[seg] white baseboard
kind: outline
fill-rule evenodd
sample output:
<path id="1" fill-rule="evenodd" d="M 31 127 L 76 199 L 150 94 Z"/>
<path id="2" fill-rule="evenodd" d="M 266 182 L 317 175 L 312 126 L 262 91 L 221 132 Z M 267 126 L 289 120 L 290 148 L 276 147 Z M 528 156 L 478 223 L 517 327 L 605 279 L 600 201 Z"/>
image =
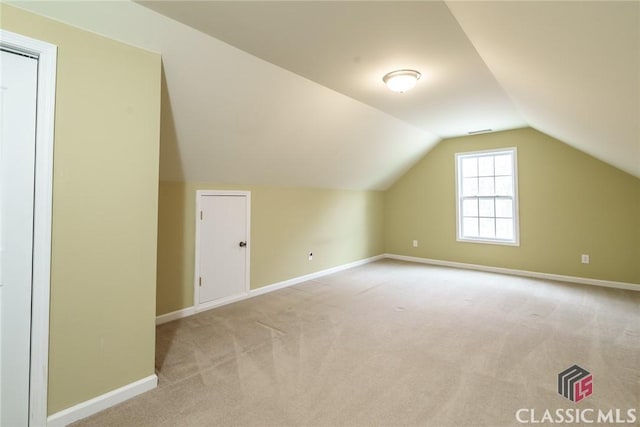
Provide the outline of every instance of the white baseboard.
<path id="1" fill-rule="evenodd" d="M 385 254 L 376 256 L 327 269 L 279 282 L 261 287 L 250 291 L 250 296 L 255 296 L 260 295 L 297 284 L 349 269 L 376 261 L 385 258 Z"/>
<path id="2" fill-rule="evenodd" d="M 154 374 L 99 396 L 56 413 L 48 417 L 47 422 L 47 427 L 62 427 L 118 404 L 157 387 L 158 377 Z"/>
<path id="3" fill-rule="evenodd" d="M 199 305 L 198 307 L 192 306 L 182 309 L 161 315 L 156 317 L 156 325 L 160 325 L 166 323 L 183 318 L 188 317 L 200 312 L 205 311 L 245 299 L 251 297 L 250 292 L 248 291 L 241 294 L 213 301 Z"/>
<path id="4" fill-rule="evenodd" d="M 199 307 L 197 311 L 193 306 L 155 317 L 158 325 L 182 318 L 188 317 L 194 314 L 234 302 L 271 292 L 310 280 L 386 258 L 433 265 L 474 270 L 557 281 L 606 287 L 629 290 L 640 291 L 640 284 L 627 283 L 562 275 L 480 265 L 424 258 L 392 254 L 384 254 L 323 270 L 313 273 L 264 286 L 241 295 L 213 302 L 208 305 Z"/>
<path id="5" fill-rule="evenodd" d="M 385 259 L 386 258 L 433 265 L 465 269 L 527 277 L 565 282 L 621 289 L 627 290 L 640 291 L 640 284 L 629 283 L 579 277 L 529 271 L 464 263 L 423 258 L 391 254 L 384 254 Z"/>
<path id="6" fill-rule="evenodd" d="M 198 313 L 222 306 L 226 305 L 246 299 L 251 297 L 250 292 L 246 291 L 240 294 L 218 299 L 201 304 L 195 307 L 195 313 Z"/>
<path id="7" fill-rule="evenodd" d="M 387 255 L 378 255 L 373 257 L 368 258 L 349 263 L 294 278 L 261 287 L 240 295 L 211 302 L 205 305 L 201 305 L 197 310 L 193 306 L 165 314 L 156 317 L 156 325 L 158 325 L 189 316 L 204 311 L 242 300 L 271 292 L 300 283 L 369 263 L 385 258 Z"/>
<path id="8" fill-rule="evenodd" d="M 158 325 L 182 318 L 188 317 L 195 314 L 195 310 L 193 306 L 187 308 L 160 315 L 156 317 L 156 325 Z"/>

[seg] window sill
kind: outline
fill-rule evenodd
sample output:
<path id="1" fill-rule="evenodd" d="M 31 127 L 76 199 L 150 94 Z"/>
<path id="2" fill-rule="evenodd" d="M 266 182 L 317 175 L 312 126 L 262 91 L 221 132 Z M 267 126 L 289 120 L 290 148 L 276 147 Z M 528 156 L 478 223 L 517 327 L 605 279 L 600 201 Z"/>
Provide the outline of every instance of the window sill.
<path id="1" fill-rule="evenodd" d="M 473 238 L 464 238 L 458 237 L 456 240 L 461 243 L 465 243 L 488 244 L 492 245 L 511 246 L 520 246 L 518 239 L 514 241 L 502 240 L 493 239 Z"/>

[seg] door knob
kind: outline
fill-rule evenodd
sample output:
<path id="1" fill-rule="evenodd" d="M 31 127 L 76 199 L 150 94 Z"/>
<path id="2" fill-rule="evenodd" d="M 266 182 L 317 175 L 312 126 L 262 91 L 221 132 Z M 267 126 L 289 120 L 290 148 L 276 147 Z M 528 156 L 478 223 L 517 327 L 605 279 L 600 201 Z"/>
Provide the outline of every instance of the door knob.
<path id="1" fill-rule="evenodd" d="M 246 241 L 241 241 L 240 243 L 239 241 L 239 246 L 242 247 L 246 247 L 247 243 Z"/>

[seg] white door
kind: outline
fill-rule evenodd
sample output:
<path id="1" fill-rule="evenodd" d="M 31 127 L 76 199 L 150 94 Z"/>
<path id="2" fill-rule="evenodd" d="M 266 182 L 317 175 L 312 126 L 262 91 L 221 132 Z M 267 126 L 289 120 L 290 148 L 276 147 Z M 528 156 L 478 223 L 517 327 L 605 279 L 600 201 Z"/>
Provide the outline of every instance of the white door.
<path id="1" fill-rule="evenodd" d="M 38 61 L 33 58 L 1 50 L 0 71 L 0 108 L 1 118 L 0 141 L 0 379 L 0 426 L 28 426 L 29 400 L 32 272 L 34 185 L 36 118 L 37 72 Z"/>
<path id="2" fill-rule="evenodd" d="M 247 290 L 248 252 L 248 230 L 249 194 L 208 194 L 204 192 L 199 192 L 198 243 L 198 250 L 196 288 L 196 306 L 202 309 L 237 296 L 245 294 Z"/>

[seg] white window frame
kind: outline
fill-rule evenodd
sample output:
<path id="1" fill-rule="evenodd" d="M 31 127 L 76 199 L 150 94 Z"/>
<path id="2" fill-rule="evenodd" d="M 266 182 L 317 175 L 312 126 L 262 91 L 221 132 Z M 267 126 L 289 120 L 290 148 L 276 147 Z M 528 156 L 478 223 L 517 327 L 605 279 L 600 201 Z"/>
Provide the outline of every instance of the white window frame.
<path id="1" fill-rule="evenodd" d="M 520 246 L 519 233 L 519 212 L 517 152 L 517 147 L 510 147 L 508 148 L 503 148 L 479 151 L 455 153 L 455 158 L 456 184 L 455 182 L 456 194 L 456 234 L 458 242 L 464 242 L 516 246 Z M 513 191 L 512 202 L 514 231 L 513 240 L 509 239 L 478 237 L 466 237 L 462 235 L 463 228 L 462 223 L 462 206 L 463 200 L 462 193 L 462 171 L 460 166 L 462 159 L 471 157 L 494 156 L 502 154 L 508 154 L 512 155 L 512 167 Z"/>

